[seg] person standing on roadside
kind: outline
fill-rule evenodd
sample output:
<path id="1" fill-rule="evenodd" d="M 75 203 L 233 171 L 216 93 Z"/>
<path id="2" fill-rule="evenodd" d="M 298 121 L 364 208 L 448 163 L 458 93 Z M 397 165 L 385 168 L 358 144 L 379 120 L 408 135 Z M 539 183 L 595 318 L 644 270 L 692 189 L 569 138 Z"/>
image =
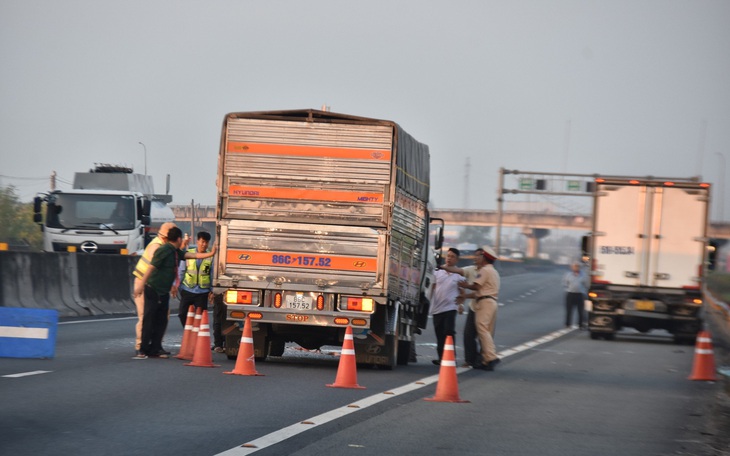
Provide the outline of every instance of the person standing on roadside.
<path id="1" fill-rule="evenodd" d="M 211 277 L 213 276 L 213 263 L 212 258 L 206 258 L 204 259 L 190 259 L 180 263 L 178 270 L 178 278 L 180 285 L 178 290 L 180 298 L 179 310 L 178 315 L 183 328 L 185 327 L 189 305 L 194 305 L 196 313 L 199 308 L 203 311 L 207 311 L 208 307 L 208 303 L 213 301 Z M 197 240 L 195 248 L 188 249 L 189 252 L 207 253 L 211 238 L 211 234 L 205 231 L 199 231 L 196 237 Z"/>
<path id="2" fill-rule="evenodd" d="M 199 258 L 204 259 L 214 256 L 215 250 L 206 253 L 190 252 L 180 249 L 183 244 L 182 233 L 178 227 L 168 229 L 166 243 L 157 248 L 143 276 L 136 284 L 134 290 L 135 296 L 144 295 L 144 311 L 141 346 L 135 359 L 145 359 L 150 356 L 154 357 L 167 358 L 170 354 L 164 351 L 161 344 L 167 325 L 169 307 L 170 291 L 177 275 L 178 266 L 181 259 Z"/>
<path id="3" fill-rule="evenodd" d="M 493 338 L 496 321 L 498 304 L 497 300 L 500 286 L 500 277 L 493 265 L 498 256 L 491 247 L 486 246 L 475 251 L 476 276 L 472 284 L 465 280 L 459 283 L 459 287 L 470 291 L 462 294 L 464 299 L 474 299 L 473 305 L 473 319 L 480 345 L 481 355 L 480 359 L 470 360 L 473 368 L 492 371 L 500 361 L 497 355 Z"/>
<path id="4" fill-rule="evenodd" d="M 565 327 L 572 327 L 572 313 L 577 310 L 577 317 L 579 328 L 584 328 L 584 319 L 583 310 L 584 300 L 587 296 L 588 280 L 588 276 L 583 272 L 579 263 L 575 262 L 571 264 L 571 271 L 564 275 L 563 284 L 566 291 L 565 303 L 566 307 Z"/>
<path id="5" fill-rule="evenodd" d="M 139 282 L 144 275 L 148 268 L 155 252 L 159 247 L 167 242 L 167 236 L 170 229 L 177 226 L 171 222 L 166 222 L 161 225 L 155 238 L 146 246 L 142 255 L 138 261 L 133 272 L 134 277 L 133 290 L 137 288 Z M 133 298 L 137 312 L 138 320 L 135 326 L 136 334 L 135 347 L 136 355 L 140 355 L 140 348 L 142 336 L 142 330 L 144 314 L 144 296 L 133 294 Z M 171 353 L 166 352 L 167 356 Z"/>
<path id="6" fill-rule="evenodd" d="M 434 282 L 431 297 L 431 313 L 437 341 L 437 348 L 438 360 L 432 360 L 433 364 L 440 365 L 446 338 L 450 335 L 453 339 L 456 333 L 455 328 L 457 311 L 463 314 L 463 305 L 458 284 L 461 280 L 461 275 L 457 272 L 450 272 L 449 269 L 455 268 L 460 254 L 459 250 L 455 248 L 449 248 L 445 258 L 445 264 L 434 272 Z"/>

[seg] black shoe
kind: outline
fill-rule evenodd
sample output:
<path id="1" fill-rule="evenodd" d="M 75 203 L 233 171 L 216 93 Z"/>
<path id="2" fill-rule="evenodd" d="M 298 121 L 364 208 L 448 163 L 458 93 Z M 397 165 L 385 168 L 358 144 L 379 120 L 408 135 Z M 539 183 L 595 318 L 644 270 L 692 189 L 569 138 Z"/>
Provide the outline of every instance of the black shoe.
<path id="1" fill-rule="evenodd" d="M 440 360 L 432 360 L 432 363 L 435 365 L 440 366 Z"/>
<path id="2" fill-rule="evenodd" d="M 495 358 L 495 359 L 491 361 L 484 366 L 486 366 L 485 370 L 492 371 L 493 371 L 497 364 L 499 364 L 501 360 L 499 358 Z"/>
<path id="3" fill-rule="evenodd" d="M 164 354 L 168 356 L 172 355 L 171 354 L 171 352 L 164 350 L 166 349 L 161 349 L 159 352 L 159 354 Z"/>
<path id="4" fill-rule="evenodd" d="M 148 356 L 152 357 L 164 359 L 170 358 L 169 357 L 169 353 L 164 351 L 165 350 L 161 350 L 156 353 Z"/>
<path id="5" fill-rule="evenodd" d="M 472 365 L 473 370 L 474 369 L 481 370 L 491 370 L 489 369 L 488 368 L 489 364 L 477 363 L 476 363 Z"/>

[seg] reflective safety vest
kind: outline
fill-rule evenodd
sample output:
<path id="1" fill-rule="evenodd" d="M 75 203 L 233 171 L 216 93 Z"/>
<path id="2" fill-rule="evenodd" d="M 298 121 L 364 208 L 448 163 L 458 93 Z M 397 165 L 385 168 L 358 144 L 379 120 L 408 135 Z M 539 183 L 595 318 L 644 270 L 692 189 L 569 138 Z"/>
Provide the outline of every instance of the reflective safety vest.
<path id="1" fill-rule="evenodd" d="M 138 261 L 133 272 L 134 276 L 142 280 L 142 278 L 149 267 L 152 258 L 154 253 L 157 249 L 161 245 L 165 243 L 161 239 L 158 235 L 148 244 L 143 253 L 141 257 Z M 156 244 L 158 247 L 152 247 Z"/>
<path id="2" fill-rule="evenodd" d="M 210 258 L 202 259 L 200 263 L 200 267 L 198 267 L 198 260 L 193 258 L 186 260 L 186 269 L 183 281 L 182 283 L 187 287 L 192 289 L 197 285 L 204 289 L 210 288 L 211 284 L 211 275 L 210 277 L 212 262 L 212 257 Z M 187 250 L 194 253 L 197 252 L 196 248 L 192 248 Z"/>

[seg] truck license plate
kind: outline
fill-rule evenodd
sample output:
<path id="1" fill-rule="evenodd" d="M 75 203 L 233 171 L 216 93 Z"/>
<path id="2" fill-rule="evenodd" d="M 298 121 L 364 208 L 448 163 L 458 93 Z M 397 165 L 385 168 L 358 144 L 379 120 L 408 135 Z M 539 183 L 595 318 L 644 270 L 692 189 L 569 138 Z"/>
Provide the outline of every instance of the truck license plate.
<path id="1" fill-rule="evenodd" d="M 286 295 L 286 308 L 292 309 L 303 310 L 312 310 L 312 299 L 310 296 L 306 296 L 302 293 L 298 293 L 295 295 Z"/>
<path id="2" fill-rule="evenodd" d="M 647 311 L 654 311 L 655 309 L 654 302 L 652 301 L 640 300 L 635 302 L 635 308 L 636 310 Z"/>

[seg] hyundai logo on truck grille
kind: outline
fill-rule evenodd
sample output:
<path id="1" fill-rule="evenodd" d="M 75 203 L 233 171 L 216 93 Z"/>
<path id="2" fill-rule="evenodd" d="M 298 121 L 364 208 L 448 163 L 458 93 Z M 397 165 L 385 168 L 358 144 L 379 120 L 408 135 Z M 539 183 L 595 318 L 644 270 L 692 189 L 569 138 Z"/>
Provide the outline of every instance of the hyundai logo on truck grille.
<path id="1" fill-rule="evenodd" d="M 98 250 L 98 246 L 95 242 L 91 241 L 84 241 L 80 246 L 80 250 L 86 253 L 94 253 Z"/>

